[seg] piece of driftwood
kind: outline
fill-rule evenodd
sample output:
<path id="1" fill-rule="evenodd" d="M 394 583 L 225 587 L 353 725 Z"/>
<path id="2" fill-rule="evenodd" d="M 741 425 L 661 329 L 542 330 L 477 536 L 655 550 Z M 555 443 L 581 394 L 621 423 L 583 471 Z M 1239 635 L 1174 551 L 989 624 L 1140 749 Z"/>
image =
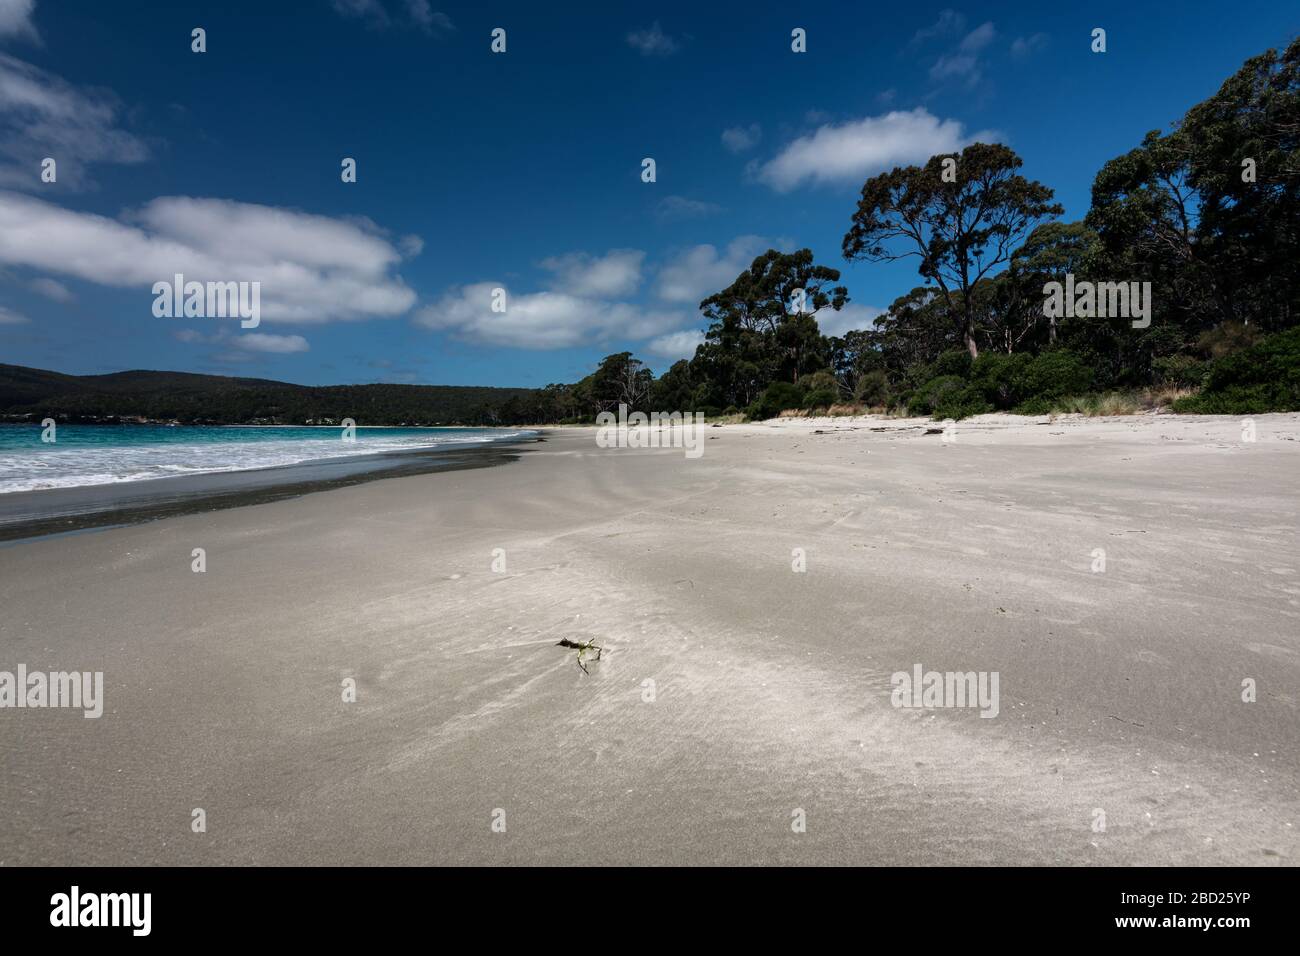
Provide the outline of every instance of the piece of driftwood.
<path id="1" fill-rule="evenodd" d="M 578 650 L 577 660 L 577 664 L 584 673 L 589 674 L 589 670 L 583 662 L 583 658 L 586 652 L 592 650 L 596 651 L 596 661 L 600 661 L 602 647 L 594 644 L 594 640 L 590 640 L 585 642 L 576 642 L 566 638 L 559 641 L 555 646 L 559 646 Z"/>

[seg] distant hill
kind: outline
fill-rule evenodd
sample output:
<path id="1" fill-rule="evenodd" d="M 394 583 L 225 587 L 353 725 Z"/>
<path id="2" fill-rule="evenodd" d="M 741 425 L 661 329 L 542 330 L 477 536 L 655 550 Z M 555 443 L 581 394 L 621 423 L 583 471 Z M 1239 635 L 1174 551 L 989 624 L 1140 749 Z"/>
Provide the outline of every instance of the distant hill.
<path id="1" fill-rule="evenodd" d="M 535 389 L 381 384 L 316 387 L 261 379 L 158 371 L 136 370 L 102 375 L 78 376 L 0 363 L 0 421 L 37 421 L 48 416 L 59 421 L 99 422 L 144 420 L 201 424 L 331 424 L 350 417 L 360 425 L 476 425 L 509 424 L 519 420 L 519 410 L 533 403 Z"/>

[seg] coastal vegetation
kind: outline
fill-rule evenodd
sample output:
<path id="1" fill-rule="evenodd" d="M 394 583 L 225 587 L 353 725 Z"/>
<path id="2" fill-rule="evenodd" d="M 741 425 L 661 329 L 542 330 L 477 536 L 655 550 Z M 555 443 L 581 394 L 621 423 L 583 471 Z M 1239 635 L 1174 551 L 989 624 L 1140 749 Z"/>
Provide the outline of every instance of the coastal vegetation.
<path id="1" fill-rule="evenodd" d="M 1191 108 L 1170 131 L 1150 131 L 1133 150 L 1106 163 L 1093 180 L 1091 208 L 1080 221 L 1062 222 L 1050 187 L 1021 175 L 1022 160 L 1006 146 L 977 143 L 917 166 L 897 168 L 867 180 L 841 245 L 847 261 L 915 260 L 919 281 L 868 328 L 833 337 L 821 334 L 817 315 L 842 309 L 849 298 L 837 268 L 815 263 L 809 249 L 761 254 L 730 286 L 700 303 L 709 328 L 692 358 L 677 362 L 657 379 L 629 352 L 613 354 L 580 383 L 553 386 L 508 401 L 502 417 L 520 421 L 582 421 L 616 405 L 768 418 L 792 409 L 849 412 L 866 409 L 957 418 L 989 411 L 1114 413 L 1162 406 L 1188 412 L 1244 414 L 1300 408 L 1300 46 L 1300 40 L 1248 60 L 1215 95 Z M 1127 284 L 1141 282 L 1149 321 L 1092 307 L 1093 289 L 1123 303 Z M 1046 287 L 1087 288 L 1089 310 L 1044 308 Z"/>

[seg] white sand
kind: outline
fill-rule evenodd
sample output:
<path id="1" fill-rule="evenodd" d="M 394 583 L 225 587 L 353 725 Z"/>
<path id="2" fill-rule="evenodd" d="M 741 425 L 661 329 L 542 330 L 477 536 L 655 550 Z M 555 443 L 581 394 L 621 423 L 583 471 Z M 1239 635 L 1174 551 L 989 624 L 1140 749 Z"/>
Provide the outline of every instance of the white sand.
<path id="1" fill-rule="evenodd" d="M 0 709 L 0 863 L 718 863 L 1295 864 L 1300 857 L 1300 415 L 1257 416 L 1258 442 L 1242 443 L 1238 419 L 1165 416 L 1055 421 L 989 416 L 958 424 L 954 443 L 923 432 L 932 422 L 860 419 L 710 428 L 699 460 L 675 450 L 598 449 L 594 429 L 561 429 L 505 467 L 385 480 L 288 501 L 0 548 L 0 668 L 104 670 L 106 713 L 97 721 L 72 711 Z M 890 673 L 925 669 L 999 672 L 1001 714 L 891 707 Z M 607 651 L 585 676 L 559 638 L 601 642 Z M 192 548 L 206 548 L 208 572 L 190 571 Z M 1241 702 L 1243 678 L 1258 681 L 1258 702 Z M 206 810 L 207 833 L 191 833 L 191 810 Z M 357 703 L 341 701 L 341 680 L 357 681 Z M 807 573 L 791 572 L 793 548 L 805 549 Z M 794 810 L 806 811 L 806 833 L 791 832 Z M 506 833 L 491 831 L 494 809 L 505 810 Z M 1096 548 L 1106 550 L 1105 573 L 1091 572 Z M 491 571 L 495 548 L 505 549 L 506 571 Z"/>

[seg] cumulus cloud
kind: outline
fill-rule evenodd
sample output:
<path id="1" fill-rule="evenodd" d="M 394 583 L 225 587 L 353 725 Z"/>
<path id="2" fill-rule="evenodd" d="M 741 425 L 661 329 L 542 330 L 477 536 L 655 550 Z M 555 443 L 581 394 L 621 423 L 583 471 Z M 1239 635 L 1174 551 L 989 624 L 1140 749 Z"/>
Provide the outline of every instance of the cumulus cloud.
<path id="1" fill-rule="evenodd" d="M 662 30 L 659 22 L 655 21 L 650 27 L 632 31 L 626 37 L 628 44 L 645 56 L 668 56 L 680 50 L 680 43 Z"/>
<path id="2" fill-rule="evenodd" d="M 0 53 L 0 187 L 40 188 L 43 159 L 49 157 L 57 161 L 57 184 L 77 190 L 92 185 L 87 167 L 100 163 L 139 163 L 149 157 L 148 149 L 140 139 L 116 126 L 120 106 L 111 93 L 74 87 L 58 77 L 18 59 Z"/>
<path id="3" fill-rule="evenodd" d="M 721 139 L 725 147 L 733 153 L 738 153 L 746 151 L 756 146 L 761 138 L 761 126 L 756 123 L 746 126 L 739 126 L 726 129 L 721 135 Z"/>
<path id="4" fill-rule="evenodd" d="M 656 337 L 647 343 L 646 350 L 650 355 L 674 361 L 693 357 L 697 346 L 704 341 L 704 333 L 697 329 L 679 331 Z"/>
<path id="5" fill-rule="evenodd" d="M 0 0 L 0 38 L 11 36 L 24 38 L 36 43 L 41 41 L 32 19 L 36 0 Z"/>
<path id="6" fill-rule="evenodd" d="M 661 301 L 696 307 L 702 299 L 730 285 L 742 271 L 750 266 L 754 258 L 772 245 L 757 236 L 747 235 L 735 238 L 723 251 L 710 244 L 697 245 L 679 253 L 670 259 L 659 272 L 656 285 L 656 294 Z"/>
<path id="7" fill-rule="evenodd" d="M 817 313 L 816 318 L 820 331 L 827 336 L 842 336 L 849 331 L 871 329 L 877 317 L 883 314 L 886 310 L 867 305 L 848 303 L 838 312 L 826 307 Z"/>
<path id="8" fill-rule="evenodd" d="M 153 284 L 183 273 L 186 281 L 219 282 L 260 281 L 262 318 L 303 323 L 374 318 L 403 314 L 415 304 L 416 295 L 394 271 L 403 256 L 377 227 L 281 208 L 217 199 L 163 196 L 118 219 L 72 211 L 44 201 L 14 193 L 0 192 L 0 263 L 74 277 L 102 285 L 139 288 L 148 295 Z"/>
<path id="9" fill-rule="evenodd" d="M 504 283 L 488 281 L 451 289 L 439 301 L 419 309 L 414 320 L 417 326 L 450 332 L 459 338 L 477 343 L 540 350 L 600 344 L 613 340 L 641 340 L 657 335 L 682 324 L 684 317 L 678 313 L 644 308 L 628 303 L 610 302 L 554 291 L 514 294 Z M 499 313 L 491 310 L 496 288 L 507 289 L 506 310 Z"/>
<path id="10" fill-rule="evenodd" d="M 4 306 L 0 306 L 0 325 L 11 325 L 24 324 L 30 321 L 26 316 L 8 309 Z"/>
<path id="11" fill-rule="evenodd" d="M 603 344 L 614 341 L 647 341 L 645 348 L 657 357 L 676 358 L 691 354 L 701 334 L 686 327 L 702 299 L 731 283 L 759 253 L 774 246 L 785 248 L 789 243 L 772 243 L 758 236 L 740 236 L 721 250 L 709 244 L 687 248 L 670 257 L 658 270 L 650 294 L 660 305 L 617 301 L 640 287 L 644 265 L 644 253 L 638 250 L 614 250 L 603 256 L 573 253 L 544 260 L 541 265 L 553 274 L 550 282 L 540 291 L 521 292 L 500 281 L 487 281 L 451 288 L 438 300 L 419 308 L 413 321 L 419 327 L 449 332 L 457 338 L 475 343 L 533 349 L 552 349 Z M 496 289 L 506 290 L 505 312 L 492 311 Z"/>
<path id="12" fill-rule="evenodd" d="M 853 182 L 900 164 L 924 162 L 936 154 L 956 151 L 972 142 L 998 139 L 998 134 L 987 130 L 968 135 L 958 120 L 941 120 L 922 107 L 909 111 L 897 111 L 836 125 L 826 125 L 791 142 L 775 157 L 758 168 L 757 178 L 779 192 L 787 192 L 807 182 L 814 184 L 834 184 Z"/>
<path id="13" fill-rule="evenodd" d="M 302 335 L 281 335 L 265 333 L 246 333 L 236 337 L 233 342 L 237 347 L 250 351 L 283 354 L 304 352 L 309 350 L 309 343 Z"/>
<path id="14" fill-rule="evenodd" d="M 604 257 L 593 257 L 585 253 L 572 253 L 543 260 L 540 265 L 557 276 L 554 290 L 580 297 L 615 298 L 633 294 L 640 285 L 642 265 L 645 255 L 643 251 L 628 249 L 611 250 Z"/>

